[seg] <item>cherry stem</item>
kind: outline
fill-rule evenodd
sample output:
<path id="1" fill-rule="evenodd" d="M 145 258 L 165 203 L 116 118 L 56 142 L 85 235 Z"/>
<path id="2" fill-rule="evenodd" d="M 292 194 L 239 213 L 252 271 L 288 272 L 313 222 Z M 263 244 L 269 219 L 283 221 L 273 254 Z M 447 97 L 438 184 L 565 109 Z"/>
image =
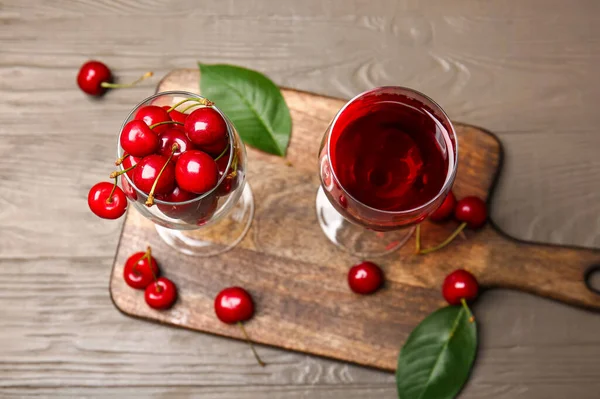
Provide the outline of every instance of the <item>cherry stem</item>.
<path id="1" fill-rule="evenodd" d="M 128 168 L 120 171 L 115 171 L 111 173 L 109 177 L 111 178 L 115 178 L 116 180 L 116 177 L 126 173 L 130 171 L 136 167 L 138 165 L 136 164 Z"/>
<path id="2" fill-rule="evenodd" d="M 465 240 L 469 239 L 468 238 L 465 233 L 464 231 L 465 230 L 461 231 L 459 235 L 460 235 L 461 239 Z"/>
<path id="3" fill-rule="evenodd" d="M 130 83 L 126 84 L 118 84 L 107 82 L 103 82 L 101 83 L 101 87 L 106 88 L 129 88 L 134 86 L 146 79 L 147 79 L 153 76 L 153 72 L 146 72 L 146 73 L 136 80 Z"/>
<path id="4" fill-rule="evenodd" d="M 228 143 L 226 147 L 219 156 L 214 159 L 215 163 L 217 161 L 224 156 L 229 148 L 229 144 Z"/>
<path id="5" fill-rule="evenodd" d="M 242 322 L 237 322 L 238 325 L 242 331 L 242 332 L 254 355 L 257 361 L 260 366 L 265 367 L 266 365 L 261 359 L 258 354 L 254 346 L 252 341 L 249 336 Z"/>
<path id="6" fill-rule="evenodd" d="M 149 126 L 150 129 L 152 129 L 158 126 L 168 124 L 173 124 L 184 125 L 184 123 L 176 121 L 163 121 Z"/>
<path id="7" fill-rule="evenodd" d="M 469 316 L 469 322 L 473 323 L 475 320 L 475 318 L 472 313 L 466 302 L 465 298 L 461 298 L 461 302 L 463 307 L 466 311 L 468 316 Z"/>
<path id="8" fill-rule="evenodd" d="M 464 221 L 446 240 L 434 247 L 422 250 L 418 253 L 422 255 L 429 253 L 434 252 L 443 248 L 450 244 L 460 233 L 467 225 Z"/>
<path id="9" fill-rule="evenodd" d="M 238 152 L 234 151 L 233 155 L 234 157 L 231 166 L 232 170 L 231 177 L 235 177 L 237 173 L 237 168 L 238 160 L 237 153 Z"/>
<path id="10" fill-rule="evenodd" d="M 157 280 L 157 277 L 152 267 L 152 251 L 150 246 L 148 246 L 145 254 L 144 257 L 146 257 L 149 263 L 151 273 L 156 284 Z M 160 292 L 161 288 L 162 287 L 158 286 L 157 287 L 158 292 Z"/>
<path id="11" fill-rule="evenodd" d="M 198 103 L 195 104 L 193 104 L 187 107 L 181 111 L 179 112 L 183 113 L 187 112 L 189 110 L 194 107 L 199 106 L 204 104 Z"/>
<path id="12" fill-rule="evenodd" d="M 134 266 L 132 270 L 137 273 L 138 273 L 137 268 L 138 264 L 143 260 L 148 257 L 148 251 L 151 251 L 149 246 L 148 245 L 147 250 L 138 260 Z M 149 262 L 151 262 L 151 258 L 148 258 Z M 153 273 L 152 269 L 151 272 Z"/>
<path id="13" fill-rule="evenodd" d="M 122 163 L 129 155 L 128 153 L 124 153 L 122 156 L 115 161 L 115 165 L 118 166 L 122 164 Z"/>
<path id="14" fill-rule="evenodd" d="M 171 160 L 174 154 L 174 152 L 180 148 L 178 144 L 174 143 L 171 148 L 171 153 L 168 158 L 167 160 L 159 172 L 154 182 L 145 204 L 146 206 L 150 207 L 154 205 L 154 192 L 161 176 L 164 171 Z"/>
<path id="15" fill-rule="evenodd" d="M 187 98 L 177 103 L 167 110 L 167 114 L 168 113 L 174 110 L 179 106 L 187 102 L 193 101 L 199 103 L 195 105 L 199 105 L 210 106 L 214 105 L 214 103 L 206 99 L 194 98 Z"/>
<path id="16" fill-rule="evenodd" d="M 158 279 L 152 267 L 152 251 L 150 246 L 148 246 L 147 249 L 146 253 L 142 256 L 138 262 L 144 259 L 145 258 L 147 258 L 150 271 L 154 280 L 156 292 L 160 293 L 162 291 L 162 287 L 161 286 L 157 284 Z"/>
<path id="17" fill-rule="evenodd" d="M 419 223 L 416 227 L 416 231 L 415 246 L 415 253 L 418 254 L 420 253 L 421 249 L 421 226 Z"/>
<path id="18" fill-rule="evenodd" d="M 117 177 L 114 177 L 114 181 L 115 180 L 111 191 L 108 197 L 105 202 L 108 204 L 112 203 L 112 197 L 116 189 L 117 185 Z"/>

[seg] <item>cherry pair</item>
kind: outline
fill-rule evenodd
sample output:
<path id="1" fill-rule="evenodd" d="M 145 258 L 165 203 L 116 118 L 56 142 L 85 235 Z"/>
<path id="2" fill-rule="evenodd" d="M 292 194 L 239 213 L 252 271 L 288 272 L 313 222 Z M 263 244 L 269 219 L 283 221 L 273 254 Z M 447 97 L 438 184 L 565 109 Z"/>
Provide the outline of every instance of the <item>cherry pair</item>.
<path id="1" fill-rule="evenodd" d="M 471 229 L 476 229 L 482 227 L 485 223 L 487 219 L 487 207 L 484 201 L 478 197 L 474 196 L 469 196 L 464 198 L 457 202 L 454 192 L 450 191 L 439 208 L 431 214 L 429 215 L 429 219 L 435 222 L 442 222 L 454 215 L 455 219 L 464 223 Z"/>
<path id="2" fill-rule="evenodd" d="M 421 227 L 417 224 L 416 235 L 416 254 L 425 254 L 437 251 L 445 247 L 453 241 L 467 226 L 471 229 L 476 229 L 480 228 L 486 223 L 488 215 L 487 207 L 484 201 L 478 197 L 474 196 L 469 196 L 457 201 L 455 196 L 451 190 L 439 208 L 429 215 L 429 219 L 435 222 L 441 222 L 446 220 L 453 216 L 457 221 L 461 222 L 457 229 L 445 240 L 441 243 L 433 247 L 425 249 L 421 249 Z"/>
<path id="3" fill-rule="evenodd" d="M 132 288 L 137 289 L 144 290 L 144 297 L 147 304 L 152 308 L 161 310 L 170 308 L 174 303 L 177 297 L 177 289 L 174 283 L 166 277 L 158 277 L 160 271 L 157 262 L 151 253 L 151 249 L 149 246 L 146 252 L 138 252 L 130 256 L 126 261 L 123 272 L 123 276 L 126 283 Z"/>

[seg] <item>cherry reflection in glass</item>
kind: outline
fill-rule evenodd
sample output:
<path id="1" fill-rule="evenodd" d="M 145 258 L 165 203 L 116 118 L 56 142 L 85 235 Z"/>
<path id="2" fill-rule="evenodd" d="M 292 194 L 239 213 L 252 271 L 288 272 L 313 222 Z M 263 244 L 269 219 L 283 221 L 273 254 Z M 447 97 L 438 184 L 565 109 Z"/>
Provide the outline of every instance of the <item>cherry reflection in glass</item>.
<path id="1" fill-rule="evenodd" d="M 184 254 L 199 256 L 212 256 L 231 249 L 242 239 L 249 229 L 254 211 L 254 204 L 251 189 L 246 183 L 246 153 L 244 145 L 230 120 L 215 105 L 211 107 L 221 115 L 227 126 L 227 143 L 219 146 L 219 154 L 210 153 L 211 149 L 201 148 L 213 157 L 221 156 L 216 162 L 218 173 L 218 180 L 214 188 L 200 195 L 185 191 L 176 186 L 165 193 L 157 193 L 151 207 L 144 205 L 148 199 L 148 189 L 142 190 L 134 184 L 134 169 L 120 176 L 120 183 L 128 199 L 141 214 L 153 222 L 161 238 L 168 244 Z M 171 119 L 182 123 L 189 114 L 204 105 L 193 100 L 206 100 L 202 97 L 192 93 L 180 91 L 170 91 L 156 94 L 144 100 L 133 109 L 121 127 L 121 133 L 127 123 L 136 118 L 139 109 L 147 105 L 154 105 L 166 110 L 175 105 L 181 103 L 174 111 L 168 112 Z M 177 143 L 180 148 L 190 151 L 198 150 L 187 139 L 180 123 L 156 126 L 163 129 L 159 133 L 159 140 L 165 141 L 165 148 L 170 148 L 172 143 Z M 124 170 L 140 162 L 141 158 L 130 156 L 123 157 L 124 153 L 119 134 L 117 158 L 124 158 L 119 169 Z M 179 158 L 180 154 L 174 154 L 174 159 Z"/>
<path id="2" fill-rule="evenodd" d="M 319 223 L 325 234 L 333 243 L 358 256 L 374 256 L 385 255 L 398 249 L 410 238 L 415 226 L 440 206 L 452 186 L 455 177 L 458 152 L 456 134 L 451 122 L 439 105 L 421 93 L 407 88 L 397 87 L 380 87 L 360 94 L 351 100 L 340 110 L 327 130 L 323 139 L 319 156 L 321 184 L 317 195 L 316 206 Z"/>

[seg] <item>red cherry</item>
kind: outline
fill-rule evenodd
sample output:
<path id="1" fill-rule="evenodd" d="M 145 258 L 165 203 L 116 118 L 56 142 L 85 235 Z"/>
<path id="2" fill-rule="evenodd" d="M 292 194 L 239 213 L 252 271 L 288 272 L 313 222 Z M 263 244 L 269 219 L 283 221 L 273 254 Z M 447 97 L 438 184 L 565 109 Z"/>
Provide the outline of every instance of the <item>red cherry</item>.
<path id="1" fill-rule="evenodd" d="M 182 130 L 175 128 L 169 128 L 159 136 L 159 145 L 158 154 L 168 157 L 170 155 L 171 155 L 173 144 L 178 144 L 178 149 L 173 154 L 172 160 L 176 161 L 183 152 L 185 152 L 193 147 L 193 145 L 186 135 Z"/>
<path id="2" fill-rule="evenodd" d="M 211 195 L 199 201 L 199 202 L 195 209 L 191 213 L 195 219 L 191 223 L 195 224 L 198 226 L 202 226 L 208 222 L 212 218 L 218 207 L 218 196 L 214 195 Z"/>
<path id="3" fill-rule="evenodd" d="M 212 194 L 206 197 L 187 204 L 177 205 L 173 205 L 159 204 L 158 207 L 166 215 L 173 218 L 182 220 L 182 221 L 192 225 L 201 226 L 211 219 L 218 207 L 218 201 L 219 197 Z M 167 196 L 165 201 L 178 199 L 183 202 L 189 199 L 197 198 L 197 194 L 189 193 L 179 189 L 180 192 L 186 192 L 185 196 L 179 194 L 179 198 L 171 196 Z"/>
<path id="4" fill-rule="evenodd" d="M 466 197 L 457 202 L 454 212 L 455 218 L 462 223 L 457 228 L 448 238 L 439 244 L 433 247 L 425 249 L 420 249 L 420 230 L 417 230 L 417 253 L 422 255 L 434 252 L 444 248 L 447 246 L 467 227 L 474 229 L 478 228 L 484 225 L 487 219 L 487 209 L 484 201 L 477 197 L 472 196 L 470 197 Z"/>
<path id="5" fill-rule="evenodd" d="M 254 304 L 251 296 L 247 291 L 240 287 L 230 287 L 223 290 L 216 296 L 214 304 L 215 313 L 221 322 L 228 324 L 232 324 L 237 323 L 245 337 L 259 365 L 264 367 L 265 363 L 260 358 L 254 347 L 252 342 L 242 323 L 253 317 L 254 311 Z"/>
<path id="6" fill-rule="evenodd" d="M 185 119 L 186 120 L 188 115 L 178 111 L 174 109 L 168 113 L 171 119 L 172 120 L 178 122 L 185 123 Z M 171 107 L 167 105 L 161 107 L 167 111 L 171 108 Z"/>
<path id="7" fill-rule="evenodd" d="M 92 60 L 83 64 L 79 71 L 77 78 L 77 82 L 82 91 L 90 95 L 97 96 L 101 96 L 108 88 L 127 88 L 132 87 L 144 80 L 153 76 L 153 72 L 148 72 L 143 75 L 137 80 L 127 84 L 118 84 L 112 83 L 112 74 L 109 68 L 101 62 Z"/>
<path id="8" fill-rule="evenodd" d="M 149 284 L 153 282 L 156 276 L 158 276 L 159 272 L 158 264 L 154 258 L 146 252 L 137 252 L 128 258 L 125 264 L 123 274 L 125 282 L 131 287 L 135 289 L 145 289 Z"/>
<path id="9" fill-rule="evenodd" d="M 251 296 L 247 291 L 240 287 L 230 287 L 221 291 L 215 298 L 214 307 L 216 315 L 223 323 L 232 324 L 249 320 L 254 315 L 254 304 Z"/>
<path id="10" fill-rule="evenodd" d="M 229 175 L 222 181 L 218 188 L 217 192 L 219 196 L 223 196 L 227 195 L 237 187 L 237 180 L 231 175 Z"/>
<path id="11" fill-rule="evenodd" d="M 174 283 L 170 280 L 164 277 L 161 277 L 146 287 L 144 296 L 147 304 L 152 308 L 162 310 L 170 308 L 174 303 L 177 297 L 177 289 Z"/>
<path id="12" fill-rule="evenodd" d="M 215 161 L 217 164 L 218 169 L 219 173 L 219 176 L 222 176 L 225 172 L 228 166 L 229 162 L 229 153 L 227 153 Z M 231 171 L 231 167 L 230 166 L 229 171 Z"/>
<path id="13" fill-rule="evenodd" d="M 220 139 L 214 143 L 210 144 L 200 145 L 196 145 L 199 149 L 210 154 L 214 156 L 217 156 L 224 152 L 227 147 L 229 143 L 229 141 L 227 137 L 222 138 L 224 139 Z"/>
<path id="14" fill-rule="evenodd" d="M 151 154 L 157 151 L 159 147 L 159 140 L 158 135 L 141 120 L 132 120 L 125 125 L 122 132 L 121 131 L 120 142 L 121 146 L 126 153 L 138 157 L 143 157 Z"/>
<path id="15" fill-rule="evenodd" d="M 147 194 L 150 193 L 155 182 L 158 179 L 154 192 L 156 194 L 167 194 L 173 191 L 175 184 L 175 168 L 172 162 L 168 162 L 169 158 L 159 155 L 153 154 L 142 159 L 133 170 L 133 182 L 137 188 Z M 161 169 L 168 163 L 161 175 Z"/>
<path id="16" fill-rule="evenodd" d="M 159 199 L 165 202 L 184 202 L 196 198 L 198 195 L 183 190 L 176 185 L 171 193 L 164 195 L 160 195 Z"/>
<path id="17" fill-rule="evenodd" d="M 164 108 L 157 106 L 151 105 L 141 106 L 137 112 L 134 119 L 138 120 L 142 120 L 147 126 L 151 126 L 158 123 L 163 122 L 171 121 L 171 118 Z M 153 129 L 157 134 L 161 134 L 171 127 L 168 123 L 164 125 L 157 126 Z"/>
<path id="18" fill-rule="evenodd" d="M 373 293 L 379 289 L 383 285 L 384 276 L 382 271 L 375 263 L 364 261 L 352 267 L 348 274 L 348 283 L 352 291 L 356 293 L 365 295 Z"/>
<path id="19" fill-rule="evenodd" d="M 218 179 L 218 169 L 217 165 L 211 156 L 199 150 L 190 150 L 181 154 L 176 164 L 175 173 L 176 180 L 179 187 L 187 191 L 198 194 L 202 194 L 211 190 L 216 186 Z"/>
<path id="20" fill-rule="evenodd" d="M 482 227 L 485 223 L 487 219 L 487 206 L 483 200 L 474 196 L 470 196 L 462 199 L 457 203 L 455 211 L 455 218 L 459 221 L 466 223 L 469 228 L 474 229 Z"/>
<path id="21" fill-rule="evenodd" d="M 157 196 L 158 199 L 165 202 L 172 202 L 170 203 L 183 202 L 188 201 L 197 197 L 197 194 L 190 193 L 182 189 L 177 186 L 176 185 L 172 192 L 166 195 L 161 195 Z M 176 205 L 158 204 L 157 207 L 166 215 L 173 218 L 179 218 L 183 215 L 187 214 L 197 204 L 191 203 L 190 204 L 180 205 Z"/>
<path id="22" fill-rule="evenodd" d="M 435 222 L 440 222 L 445 220 L 449 218 L 454 212 L 456 204 L 456 199 L 452 191 L 450 191 L 438 209 L 437 209 L 429 215 L 429 219 Z"/>
<path id="23" fill-rule="evenodd" d="M 100 182 L 91 188 L 88 195 L 88 205 L 92 212 L 101 218 L 108 219 L 116 219 L 120 217 L 125 213 L 127 206 L 127 200 L 125 194 L 119 187 L 112 183 L 106 182 Z"/>
<path id="24" fill-rule="evenodd" d="M 219 142 L 227 137 L 227 124 L 219 112 L 212 108 L 208 107 L 204 107 L 196 110 L 189 114 L 185 122 L 184 128 L 186 133 L 192 142 L 198 146 L 209 145 Z"/>
<path id="25" fill-rule="evenodd" d="M 458 269 L 448 275 L 445 279 L 442 286 L 442 293 L 446 301 L 451 305 L 457 305 L 461 303 L 461 299 L 465 299 L 467 301 L 473 300 L 478 296 L 479 286 L 477 280 L 470 272 L 462 269 Z"/>
<path id="26" fill-rule="evenodd" d="M 102 87 L 102 83 L 108 83 L 112 82 L 112 74 L 109 68 L 104 64 L 98 61 L 92 61 L 85 62 L 80 69 L 77 78 L 77 83 L 81 90 L 90 95 L 94 96 L 98 96 L 102 94 L 106 91 L 106 88 Z"/>
<path id="27" fill-rule="evenodd" d="M 122 175 L 121 176 L 121 186 L 123 190 L 123 191 L 127 198 L 133 201 L 137 201 L 137 194 L 133 188 L 129 183 L 126 178 Z"/>
<path id="28" fill-rule="evenodd" d="M 230 155 L 229 151 L 216 161 L 219 171 L 219 176 L 221 176 L 225 173 L 226 169 L 228 174 L 223 180 L 219 186 L 217 190 L 217 195 L 222 196 L 228 195 L 232 191 L 233 191 L 238 187 L 239 181 L 237 174 L 233 172 L 233 164 L 227 169 Z"/>
<path id="29" fill-rule="evenodd" d="M 136 157 L 132 155 L 128 155 L 130 156 L 125 157 L 122 162 L 121 164 L 124 170 L 125 169 L 129 169 L 133 166 L 140 162 L 142 158 L 140 157 Z M 133 179 L 133 174 L 134 170 L 132 169 L 125 173 L 129 176 L 130 179 Z"/>

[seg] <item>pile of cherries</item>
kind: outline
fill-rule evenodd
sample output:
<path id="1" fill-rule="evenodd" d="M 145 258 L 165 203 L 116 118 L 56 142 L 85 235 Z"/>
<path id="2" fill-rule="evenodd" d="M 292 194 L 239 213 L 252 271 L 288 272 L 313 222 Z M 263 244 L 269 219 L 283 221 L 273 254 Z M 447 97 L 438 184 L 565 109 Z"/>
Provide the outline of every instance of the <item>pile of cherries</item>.
<path id="1" fill-rule="evenodd" d="M 219 188 L 217 195 L 227 195 L 234 187 L 237 156 L 229 163 L 229 137 L 227 123 L 218 111 L 212 107 L 212 102 L 202 99 L 188 98 L 172 106 L 145 105 L 139 108 L 133 119 L 124 126 L 120 138 L 120 145 L 124 152 L 123 156 L 115 162 L 122 166 L 122 170 L 112 173 L 110 177 L 115 179 L 114 183 L 101 182 L 92 187 L 88 196 L 88 204 L 93 213 L 102 218 L 115 219 L 123 215 L 127 205 L 126 197 L 133 201 L 137 201 L 137 194 L 128 183 L 126 179 L 121 179 L 123 190 L 117 186 L 117 177 L 126 173 L 137 189 L 148 195 L 145 204 L 150 207 L 154 204 L 155 198 L 165 202 L 175 203 L 189 201 L 214 189 L 229 165 L 228 176 Z M 195 209 L 188 222 L 202 224 L 216 210 L 218 196 L 214 196 L 203 202 L 202 209 Z M 160 203 L 159 209 L 169 217 L 184 218 L 189 211 L 190 205 L 168 206 Z M 188 114 L 184 113 L 192 107 L 200 107 Z M 177 106 L 187 106 L 183 111 L 178 111 Z"/>

